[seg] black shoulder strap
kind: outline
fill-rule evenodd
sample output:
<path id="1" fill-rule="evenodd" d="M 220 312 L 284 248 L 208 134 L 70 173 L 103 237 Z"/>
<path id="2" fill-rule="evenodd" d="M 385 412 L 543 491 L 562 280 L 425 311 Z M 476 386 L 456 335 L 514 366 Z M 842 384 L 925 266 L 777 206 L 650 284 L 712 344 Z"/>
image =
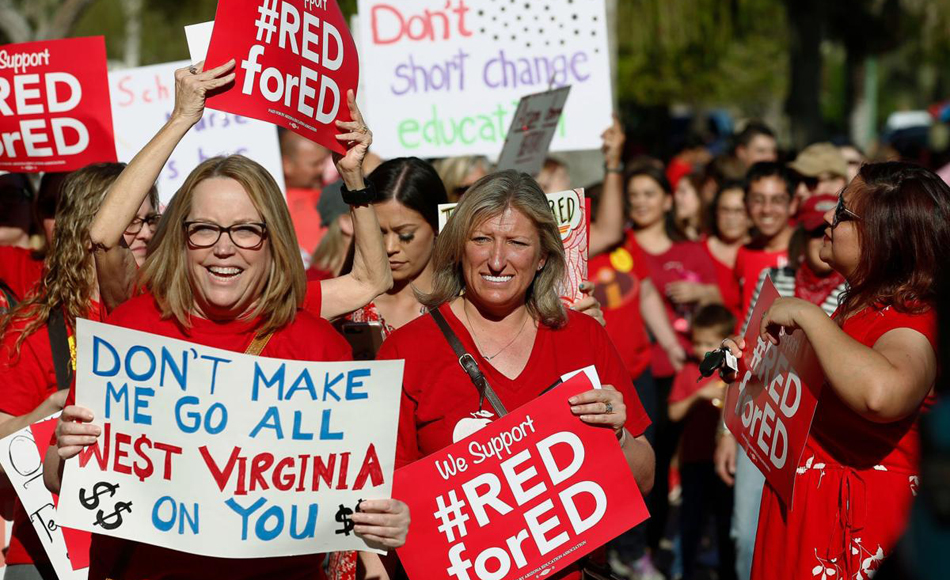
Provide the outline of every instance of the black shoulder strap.
<path id="1" fill-rule="evenodd" d="M 498 417 L 508 414 L 505 406 L 494 391 L 481 371 L 472 355 L 466 351 L 464 347 L 439 310 L 435 308 L 429 312 L 449 343 L 458 358 L 459 364 L 469 376 L 482 398 L 487 398 Z"/>
<path id="2" fill-rule="evenodd" d="M 61 308 L 52 308 L 47 321 L 47 326 L 53 359 L 58 389 L 62 390 L 70 388 L 73 376 L 73 371 L 71 367 L 71 359 L 66 326 L 64 315 Z"/>
<path id="3" fill-rule="evenodd" d="M 0 314 L 13 310 L 14 306 L 18 303 L 16 296 L 6 283 L 0 279 L 0 292 L 4 297 L 6 306 L 3 306 L 3 303 L 0 303 Z"/>

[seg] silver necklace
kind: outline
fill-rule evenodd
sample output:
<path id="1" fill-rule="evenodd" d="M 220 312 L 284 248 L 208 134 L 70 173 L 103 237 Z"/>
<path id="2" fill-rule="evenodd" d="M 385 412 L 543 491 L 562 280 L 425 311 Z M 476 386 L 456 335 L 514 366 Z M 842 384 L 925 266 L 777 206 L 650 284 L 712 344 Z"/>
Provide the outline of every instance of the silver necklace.
<path id="1" fill-rule="evenodd" d="M 472 337 L 480 353 L 485 360 L 490 362 L 491 360 L 499 355 L 515 342 L 523 331 L 530 316 L 526 314 L 521 327 L 512 340 L 494 354 L 489 356 L 485 355 L 483 350 L 479 344 L 476 336 L 474 326 L 471 321 L 468 314 L 465 301 L 463 304 L 463 311 L 465 314 L 466 319 L 472 331 Z"/>

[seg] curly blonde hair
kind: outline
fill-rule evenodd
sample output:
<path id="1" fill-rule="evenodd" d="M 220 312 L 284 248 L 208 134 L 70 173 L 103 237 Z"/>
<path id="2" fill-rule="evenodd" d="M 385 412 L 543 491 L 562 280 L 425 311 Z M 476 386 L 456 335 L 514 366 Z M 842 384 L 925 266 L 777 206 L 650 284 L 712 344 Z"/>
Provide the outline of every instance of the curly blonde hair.
<path id="1" fill-rule="evenodd" d="M 0 321 L 0 336 L 4 335 L 14 322 L 28 320 L 15 343 L 15 350 L 18 354 L 23 341 L 46 324 L 52 310 L 62 307 L 68 328 L 75 329 L 75 319 L 88 316 L 96 275 L 89 230 L 95 215 L 99 210 L 105 192 L 122 171 L 126 164 L 114 163 L 97 163 L 71 173 L 63 182 L 55 216 L 56 224 L 54 236 L 44 264 L 43 275 L 38 286 Z"/>

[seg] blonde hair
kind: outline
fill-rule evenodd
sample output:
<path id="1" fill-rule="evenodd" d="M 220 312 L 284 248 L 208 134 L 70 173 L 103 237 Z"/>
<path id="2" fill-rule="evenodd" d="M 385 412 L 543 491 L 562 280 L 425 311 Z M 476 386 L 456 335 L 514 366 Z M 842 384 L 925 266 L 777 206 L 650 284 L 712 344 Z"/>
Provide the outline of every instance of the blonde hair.
<path id="1" fill-rule="evenodd" d="M 339 218 L 330 224 L 311 257 L 311 266 L 323 271 L 331 273 L 335 276 L 339 275 L 347 256 L 349 249 L 349 244 L 342 230 Z"/>
<path id="2" fill-rule="evenodd" d="M 486 220 L 499 215 L 509 208 L 519 211 L 532 221 L 539 235 L 542 256 L 546 257 L 544 265 L 537 273 L 527 291 L 525 302 L 531 316 L 549 327 L 558 328 L 567 323 L 567 315 L 556 288 L 563 279 L 566 271 L 566 259 L 558 228 L 545 196 L 536 181 L 526 173 L 508 170 L 486 176 L 476 182 L 465 194 L 436 240 L 433 256 L 432 293 L 419 296 L 421 302 L 430 309 L 436 308 L 460 295 L 466 289 L 462 266 L 465 246 L 472 231 Z"/>
<path id="3" fill-rule="evenodd" d="M 90 165 L 68 175 L 63 181 L 55 215 L 55 233 L 44 263 L 43 274 L 39 285 L 28 298 L 17 305 L 0 321 L 0 336 L 6 333 L 12 323 L 29 319 L 16 341 L 14 350 L 18 353 L 24 340 L 46 324 L 52 310 L 62 307 L 68 328 L 75 328 L 75 319 L 87 316 L 96 279 L 96 272 L 89 231 L 94 218 L 100 207 L 105 192 L 123 170 L 126 164 L 114 163 L 100 163 Z"/>
<path id="4" fill-rule="evenodd" d="M 139 273 L 139 283 L 152 293 L 164 317 L 173 317 L 186 328 L 190 326 L 190 319 L 194 302 L 194 296 L 187 264 L 187 243 L 183 225 L 191 210 L 195 187 L 204 180 L 214 178 L 230 178 L 240 184 L 267 226 L 266 240 L 270 247 L 272 259 L 263 292 L 254 308 L 240 317 L 248 321 L 264 314 L 265 320 L 258 332 L 263 333 L 275 330 L 293 321 L 297 310 L 302 305 L 306 291 L 306 280 L 295 234 L 287 206 L 274 179 L 261 165 L 240 154 L 208 159 L 197 166 L 189 175 L 170 203 L 149 246 L 149 254 Z"/>
<path id="5" fill-rule="evenodd" d="M 469 174 L 474 170 L 480 167 L 487 172 L 490 168 L 487 159 L 483 156 L 460 156 L 441 159 L 435 162 L 433 165 L 444 184 L 450 202 L 457 202 L 460 197 L 456 192 Z"/>

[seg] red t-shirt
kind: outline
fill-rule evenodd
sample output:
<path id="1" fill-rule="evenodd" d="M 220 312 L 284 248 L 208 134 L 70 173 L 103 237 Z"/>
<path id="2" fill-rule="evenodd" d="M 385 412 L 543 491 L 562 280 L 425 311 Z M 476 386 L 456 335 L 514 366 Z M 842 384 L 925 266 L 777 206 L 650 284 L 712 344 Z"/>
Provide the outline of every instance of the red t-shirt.
<path id="1" fill-rule="evenodd" d="M 760 249 L 755 249 L 747 245 L 742 247 L 738 251 L 734 274 L 737 283 L 741 289 L 741 305 L 740 314 L 737 318 L 739 332 L 744 324 L 744 318 L 752 299 L 761 272 L 767 268 L 784 267 L 788 262 L 788 254 L 787 249 L 778 251 L 768 251 Z"/>
<path id="2" fill-rule="evenodd" d="M 628 231 L 624 243 L 609 251 L 591 257 L 588 264 L 589 278 L 596 286 L 594 295 L 600 303 L 606 323 L 606 331 L 621 357 L 632 380 L 638 378 L 650 364 L 651 356 L 650 342 L 642 318 L 640 307 L 640 291 L 642 282 L 650 277 L 646 261 L 632 233 Z"/>
<path id="3" fill-rule="evenodd" d="M 0 344 L 0 377 L 4 378 L 0 386 L 0 412 L 16 417 L 30 413 L 58 390 L 52 351 L 47 326 L 43 325 L 24 339 L 18 354 L 14 348 L 23 330 L 31 320 L 23 320 L 15 323 L 4 335 Z M 14 519 L 9 549 L 6 558 L 7 564 L 31 564 L 35 562 L 48 562 L 48 558 L 28 516 L 18 500 L 14 508 Z M 99 302 L 92 302 L 87 318 L 100 321 L 103 313 Z M 75 371 L 75 344 L 71 330 L 67 325 L 72 366 Z"/>
<path id="4" fill-rule="evenodd" d="M 470 425 L 488 420 L 476 415 L 479 410 L 479 394 L 469 377 L 462 369 L 451 347 L 431 316 L 422 316 L 396 330 L 383 344 L 377 359 L 405 359 L 402 398 L 395 467 L 401 467 L 452 444 L 456 428 L 471 432 Z M 631 435 L 640 436 L 651 423 L 639 401 L 626 368 L 603 328 L 588 315 L 570 311 L 568 325 L 556 330 L 540 325 L 527 365 L 515 380 L 508 379 L 483 359 L 468 332 L 446 303 L 439 309 L 467 351 L 474 356 L 481 370 L 507 409 L 512 410 L 532 400 L 566 373 L 593 364 L 596 368 L 602 383 L 612 385 L 622 393 L 627 407 L 626 428 Z M 580 578 L 576 566 L 553 577 L 559 580 Z M 486 402 L 483 409 L 487 415 L 491 408 Z"/>
<path id="5" fill-rule="evenodd" d="M 317 208 L 321 190 L 294 188 L 286 190 L 286 200 L 300 249 L 309 255 L 315 250 L 327 229 L 321 225 L 321 218 Z"/>
<path id="6" fill-rule="evenodd" d="M 688 413 L 683 419 L 683 429 L 681 438 L 680 463 L 712 463 L 715 450 L 715 440 L 716 432 L 721 415 L 719 410 L 708 400 L 700 399 L 693 403 Z M 684 400 L 708 384 L 721 380 L 715 375 L 700 379 L 699 365 L 691 361 L 677 374 L 668 401 L 672 403 Z"/>
<path id="7" fill-rule="evenodd" d="M 0 280 L 12 290 L 18 300 L 22 301 L 42 277 L 43 267 L 43 261 L 36 258 L 31 250 L 17 247 L 5 246 L 0 246 Z M 5 299 L 0 292 L 0 308 L 7 307 Z"/>
<path id="8" fill-rule="evenodd" d="M 302 309 L 308 312 L 315 317 L 321 318 L 322 298 L 322 287 L 319 280 L 308 280 L 306 293 Z"/>
<path id="9" fill-rule="evenodd" d="M 686 352 L 691 352 L 691 344 L 689 338 L 689 320 L 695 307 L 694 305 L 674 305 L 669 297 L 667 287 L 670 283 L 683 280 L 703 284 L 716 284 L 715 270 L 710 263 L 706 252 L 700 243 L 689 241 L 674 243 L 668 251 L 654 255 L 643 250 L 649 267 L 650 277 L 663 299 L 666 311 L 681 344 Z M 667 378 L 674 376 L 674 370 L 666 353 L 659 344 L 654 343 L 652 349 L 652 372 L 655 377 Z"/>
<path id="10" fill-rule="evenodd" d="M 734 266 L 730 266 L 719 261 L 712 252 L 709 247 L 709 242 L 707 238 L 703 245 L 715 270 L 717 284 L 723 300 L 723 305 L 730 310 L 736 318 L 740 322 L 745 313 L 740 311 L 742 299 L 741 290 L 737 279 L 736 278 Z"/>
<path id="11" fill-rule="evenodd" d="M 256 578 L 323 579 L 322 554 L 276 558 L 242 559 L 211 558 L 140 543 L 94 534 L 90 551 L 90 580 L 96 580 L 111 577 L 138 580 L 158 578 L 226 578 L 230 580 Z M 163 319 L 151 294 L 142 294 L 119 306 L 106 320 L 109 324 L 237 352 L 244 352 L 254 337 L 259 320 L 219 323 L 195 317 L 190 328 L 185 329 L 173 318 Z M 336 332 L 328 322 L 301 310 L 297 314 L 293 322 L 274 333 L 262 352 L 262 356 L 295 360 L 322 361 L 342 361 L 351 359 L 351 348 Z M 126 559 L 123 572 L 112 569 Z M 74 400 L 72 390 L 69 397 Z"/>

